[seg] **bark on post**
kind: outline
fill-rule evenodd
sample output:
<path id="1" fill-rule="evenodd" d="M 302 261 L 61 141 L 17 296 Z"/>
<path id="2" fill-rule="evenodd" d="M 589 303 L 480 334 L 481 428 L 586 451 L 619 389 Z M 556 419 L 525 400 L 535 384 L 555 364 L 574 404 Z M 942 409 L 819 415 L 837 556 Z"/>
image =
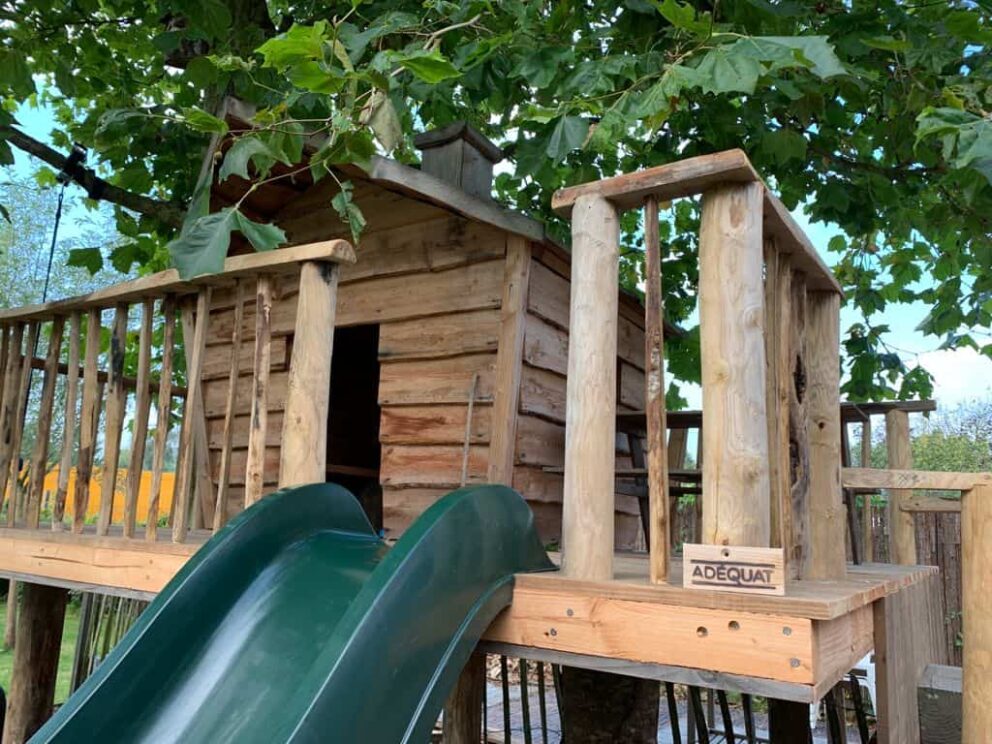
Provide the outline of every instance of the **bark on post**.
<path id="1" fill-rule="evenodd" d="M 890 538 L 890 560 L 894 563 L 914 566 L 917 562 L 916 550 L 915 514 L 901 510 L 901 504 L 912 496 L 912 490 L 891 490 L 889 494 Z M 908 412 L 900 410 L 891 410 L 886 413 L 886 441 L 889 469 L 912 470 L 912 456 L 910 446 L 910 433 Z"/>
<path id="2" fill-rule="evenodd" d="M 809 523 L 810 536 L 809 555 L 802 577 L 810 579 L 843 579 L 846 574 L 845 535 L 846 520 L 840 480 L 841 461 L 840 444 L 841 427 L 839 405 L 840 371 L 839 346 L 839 295 L 832 292 L 809 292 L 807 305 L 808 359 L 807 377 L 810 460 Z"/>
<path id="3" fill-rule="evenodd" d="M 704 194 L 699 245 L 699 294 L 703 398 L 703 445 L 708 457 L 703 465 L 703 543 L 765 547 L 770 545 L 770 496 L 763 326 L 762 184 L 756 183 L 726 185 Z"/>
<path id="4" fill-rule="evenodd" d="M 567 388 L 566 431 L 562 541 L 563 545 L 562 570 L 569 578 L 595 580 L 611 580 L 614 542 L 615 441 L 619 234 L 619 224 L 616 209 L 603 197 L 593 194 L 579 197 L 572 211 L 572 270 Z"/>
<path id="5" fill-rule="evenodd" d="M 279 479 L 280 488 L 326 481 L 326 473 L 328 413 L 338 274 L 337 265 L 329 263 L 307 262 L 301 266 L 299 298 L 284 420 Z"/>
<path id="6" fill-rule="evenodd" d="M 988 620 L 992 612 L 992 552 L 988 549 L 992 541 L 992 487 L 980 486 L 963 495 L 962 514 L 962 603 L 964 643 L 963 653 L 962 742 L 982 741 L 992 729 L 992 623 Z"/>
<path id="7" fill-rule="evenodd" d="M 3 733 L 3 741 L 7 744 L 19 744 L 30 738 L 51 715 L 53 707 L 55 688 L 68 593 L 65 589 L 29 583 L 24 583 L 22 605 L 19 614 L 17 634 L 7 712 Z"/>

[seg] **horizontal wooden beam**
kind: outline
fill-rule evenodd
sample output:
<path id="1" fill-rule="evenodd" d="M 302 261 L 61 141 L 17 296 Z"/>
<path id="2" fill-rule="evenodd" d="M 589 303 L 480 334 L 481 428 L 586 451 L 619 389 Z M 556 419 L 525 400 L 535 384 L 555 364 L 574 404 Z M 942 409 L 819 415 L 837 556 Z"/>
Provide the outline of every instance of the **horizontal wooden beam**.
<path id="1" fill-rule="evenodd" d="M 226 258 L 222 272 L 214 274 L 202 275 L 189 280 L 181 279 L 177 270 L 171 269 L 106 287 L 88 294 L 45 303 L 0 311 L 0 322 L 35 320 L 44 320 L 74 311 L 95 308 L 105 308 L 116 304 L 173 294 L 191 293 L 206 285 L 226 284 L 237 278 L 262 274 L 273 275 L 292 272 L 301 262 L 316 261 L 336 263 L 355 263 L 356 257 L 352 246 L 345 240 L 331 240 L 262 252 L 258 252 Z"/>
<path id="2" fill-rule="evenodd" d="M 902 499 L 900 503 L 900 510 L 908 512 L 949 513 L 957 513 L 961 511 L 961 500 L 958 498 L 944 498 L 936 496 L 910 496 L 912 497 Z"/>
<path id="3" fill-rule="evenodd" d="M 766 187 L 764 194 L 764 239 L 772 239 L 778 252 L 791 255 L 793 268 L 806 273 L 807 289 L 812 290 L 824 290 L 842 293 L 842 288 L 832 272 L 827 266 L 808 237 L 779 199 Z"/>
<path id="4" fill-rule="evenodd" d="M 176 544 L 169 542 L 153 542 L 42 530 L 3 528 L 0 532 L 0 574 L 17 578 L 36 577 L 44 583 L 63 586 L 76 584 L 91 587 L 109 587 L 119 590 L 152 594 L 160 591 L 182 567 L 200 546 L 196 543 Z"/>
<path id="5" fill-rule="evenodd" d="M 843 468 L 841 474 L 841 486 L 847 488 L 898 489 L 913 489 L 967 491 L 979 485 L 992 485 L 992 473 L 971 473 L 909 470 L 893 470 L 862 468 Z"/>
<path id="6" fill-rule="evenodd" d="M 891 401 L 861 403 L 857 402 L 842 402 L 841 407 L 842 419 L 846 422 L 864 421 L 868 416 L 884 414 L 893 410 L 900 410 L 908 413 L 933 412 L 938 408 L 935 400 L 921 400 Z"/>
<path id="7" fill-rule="evenodd" d="M 620 210 L 642 208 L 646 196 L 654 196 L 663 201 L 696 195 L 716 185 L 729 182 L 747 182 L 761 180 L 745 154 L 740 148 L 711 154 L 689 158 L 631 173 L 565 188 L 558 191 L 552 196 L 552 209 L 561 216 L 568 217 L 577 199 L 583 195 L 598 194 L 608 199 Z"/>
<path id="8" fill-rule="evenodd" d="M 484 640 L 479 643 L 479 651 L 554 664 L 694 686 L 806 703 L 818 702 L 814 686 L 783 682 L 766 678 L 732 674 L 705 669 L 661 664 L 646 663 L 582 654 Z"/>

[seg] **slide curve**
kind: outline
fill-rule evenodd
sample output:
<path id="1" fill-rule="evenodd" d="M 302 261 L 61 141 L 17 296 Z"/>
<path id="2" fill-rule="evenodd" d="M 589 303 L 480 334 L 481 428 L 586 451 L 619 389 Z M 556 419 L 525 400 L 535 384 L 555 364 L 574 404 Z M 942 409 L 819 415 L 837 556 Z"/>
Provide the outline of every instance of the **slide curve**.
<path id="1" fill-rule="evenodd" d="M 375 533 L 356 499 L 344 489 L 328 483 L 278 491 L 245 511 L 204 545 L 155 599 L 100 667 L 30 741 L 35 742 L 373 742 L 426 742 L 445 699 L 482 633 L 512 598 L 513 573 L 552 570 L 533 525 L 533 515 L 521 497 L 507 487 L 487 485 L 458 489 L 433 504 L 391 548 Z"/>

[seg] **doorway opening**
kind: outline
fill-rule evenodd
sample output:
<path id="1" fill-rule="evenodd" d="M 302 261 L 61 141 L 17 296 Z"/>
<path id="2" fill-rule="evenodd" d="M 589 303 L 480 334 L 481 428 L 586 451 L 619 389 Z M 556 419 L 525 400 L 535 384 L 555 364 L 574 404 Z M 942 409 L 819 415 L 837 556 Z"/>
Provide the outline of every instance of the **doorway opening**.
<path id="1" fill-rule="evenodd" d="M 380 373 L 378 355 L 379 325 L 360 325 L 335 329 L 331 370 L 330 396 L 328 416 L 327 481 L 346 487 L 359 499 L 370 521 L 377 530 L 382 530 L 382 492 L 379 480 L 381 453 L 379 438 L 380 418 L 378 391 Z"/>

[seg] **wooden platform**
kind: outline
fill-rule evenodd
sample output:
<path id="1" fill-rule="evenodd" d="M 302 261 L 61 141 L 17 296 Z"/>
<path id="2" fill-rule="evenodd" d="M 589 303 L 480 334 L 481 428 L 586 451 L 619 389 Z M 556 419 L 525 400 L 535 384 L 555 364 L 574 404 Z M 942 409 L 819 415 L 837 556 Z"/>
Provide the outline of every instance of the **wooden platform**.
<path id="1" fill-rule="evenodd" d="M 669 586 L 648 585 L 646 555 L 618 555 L 615 559 L 615 579 L 609 582 L 572 581 L 554 573 L 517 576 L 513 605 L 500 616 L 484 637 L 490 649 L 534 659 L 614 671 L 632 675 L 723 688 L 803 702 L 816 701 L 874 647 L 873 602 L 934 575 L 936 568 L 881 565 L 849 566 L 848 580 L 789 583 L 785 597 L 759 596 L 682 589 L 680 561 L 674 561 Z"/>
<path id="2" fill-rule="evenodd" d="M 646 554 L 617 554 L 614 563 L 615 579 L 604 583 L 569 580 L 556 573 L 518 575 L 512 605 L 496 621 L 483 638 L 490 648 L 525 657 L 808 702 L 816 700 L 874 646 L 873 603 L 936 574 L 936 568 L 875 564 L 849 567 L 847 580 L 788 583 L 785 596 L 756 596 L 681 588 L 682 562 L 673 561 L 670 585 L 650 586 Z M 151 599 L 189 559 L 209 533 L 191 533 L 189 543 L 175 544 L 164 538 L 156 543 L 114 535 L 0 528 L 0 575 L 26 581 Z"/>

